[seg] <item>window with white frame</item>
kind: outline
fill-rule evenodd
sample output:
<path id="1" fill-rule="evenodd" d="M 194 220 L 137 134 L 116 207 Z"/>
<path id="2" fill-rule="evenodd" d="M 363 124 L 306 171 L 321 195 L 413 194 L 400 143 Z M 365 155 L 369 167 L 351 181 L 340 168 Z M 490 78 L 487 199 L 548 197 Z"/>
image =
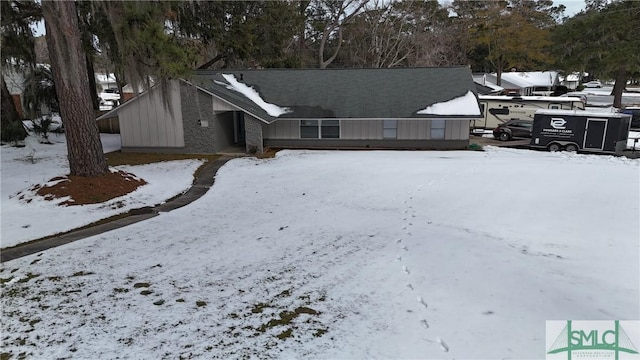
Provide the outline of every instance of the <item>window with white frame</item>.
<path id="1" fill-rule="evenodd" d="M 300 120 L 300 137 L 302 138 L 319 139 L 317 138 L 328 139 L 334 139 L 340 137 L 340 124 L 339 120 Z"/>
<path id="2" fill-rule="evenodd" d="M 321 120 L 321 131 L 320 138 L 340 138 L 340 124 L 339 120 Z"/>
<path id="3" fill-rule="evenodd" d="M 318 138 L 319 136 L 319 131 L 318 120 L 301 120 L 300 123 L 300 137 L 303 138 Z"/>
<path id="4" fill-rule="evenodd" d="M 437 119 L 439 120 L 431 120 L 430 123 L 430 139 L 444 139 L 445 137 L 446 120 L 441 120 Z"/>
<path id="5" fill-rule="evenodd" d="M 386 139 L 396 139 L 397 137 L 397 120 L 383 120 L 383 138 Z"/>

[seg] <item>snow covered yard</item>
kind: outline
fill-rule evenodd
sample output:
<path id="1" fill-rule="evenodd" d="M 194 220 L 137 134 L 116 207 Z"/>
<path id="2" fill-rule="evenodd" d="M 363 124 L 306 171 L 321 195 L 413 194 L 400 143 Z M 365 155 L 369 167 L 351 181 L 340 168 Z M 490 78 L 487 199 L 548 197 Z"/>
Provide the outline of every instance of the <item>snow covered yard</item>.
<path id="1" fill-rule="evenodd" d="M 606 156 L 538 152 L 488 147 L 486 152 L 334 151 L 282 151 L 273 159 L 235 158 L 219 170 L 214 187 L 202 198 L 188 206 L 118 230 L 2 264 L 2 351 L 31 358 L 397 358 L 543 358 L 545 353 L 545 320 L 586 319 L 639 319 L 640 161 Z M 640 334 L 628 329 L 631 338 Z"/>
<path id="2" fill-rule="evenodd" d="M 28 190 L 34 185 L 40 185 L 57 176 L 66 175 L 69 171 L 65 135 L 52 133 L 48 139 L 54 144 L 41 144 L 33 134 L 25 140 L 25 147 L 17 148 L 6 145 L 1 147 L 1 228 L 0 247 L 5 248 L 46 236 L 67 231 L 137 208 L 159 204 L 189 188 L 192 184 L 194 171 L 202 164 L 202 160 L 187 160 L 163 162 L 137 166 L 117 166 L 112 169 L 133 173 L 149 182 L 125 198 L 116 198 L 102 204 L 63 207 L 59 206 L 65 199 L 49 201 L 35 195 L 35 190 Z M 100 134 L 105 153 L 120 150 L 120 134 Z"/>

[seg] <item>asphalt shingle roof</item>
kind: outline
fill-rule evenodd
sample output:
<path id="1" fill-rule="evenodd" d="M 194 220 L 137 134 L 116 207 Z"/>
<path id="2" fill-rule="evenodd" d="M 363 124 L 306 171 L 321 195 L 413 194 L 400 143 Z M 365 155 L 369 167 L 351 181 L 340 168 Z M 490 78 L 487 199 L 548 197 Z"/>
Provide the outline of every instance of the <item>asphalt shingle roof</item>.
<path id="1" fill-rule="evenodd" d="M 366 119 L 381 118 L 427 118 L 435 116 L 416 113 L 431 105 L 451 100 L 464 95 L 469 91 L 477 94 L 470 70 L 466 67 L 442 67 L 438 68 L 331 69 L 272 69 L 250 70 L 215 70 L 197 71 L 189 81 L 270 123 L 280 118 L 298 119 L 337 118 L 341 119 L 352 118 Z M 269 103 L 293 110 L 278 117 L 272 116 L 240 92 L 229 89 L 223 75 L 234 75 L 236 80 L 251 87 L 259 93 L 262 99 Z M 463 115 L 451 117 L 470 117 Z"/>

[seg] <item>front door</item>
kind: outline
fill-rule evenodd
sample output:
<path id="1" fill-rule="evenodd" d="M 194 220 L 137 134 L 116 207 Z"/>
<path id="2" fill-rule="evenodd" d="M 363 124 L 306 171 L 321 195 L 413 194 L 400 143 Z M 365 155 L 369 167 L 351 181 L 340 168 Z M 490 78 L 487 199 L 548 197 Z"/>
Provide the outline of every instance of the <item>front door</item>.
<path id="1" fill-rule="evenodd" d="M 234 139 L 236 144 L 245 144 L 245 131 L 244 112 L 241 112 L 237 111 L 239 112 L 234 112 Z"/>
<path id="2" fill-rule="evenodd" d="M 607 121 L 606 119 L 587 119 L 587 128 L 585 134 L 583 148 L 588 149 L 595 149 L 602 150 L 604 143 L 604 138 L 606 133 Z"/>

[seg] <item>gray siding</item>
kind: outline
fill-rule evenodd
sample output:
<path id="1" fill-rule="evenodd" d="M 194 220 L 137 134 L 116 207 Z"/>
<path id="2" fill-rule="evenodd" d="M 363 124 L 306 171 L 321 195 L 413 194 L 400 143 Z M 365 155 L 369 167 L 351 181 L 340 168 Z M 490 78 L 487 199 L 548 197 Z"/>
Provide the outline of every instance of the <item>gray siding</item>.
<path id="1" fill-rule="evenodd" d="M 296 139 L 300 137 L 300 120 L 280 120 L 270 124 L 263 124 L 263 133 L 265 139 Z"/>
<path id="2" fill-rule="evenodd" d="M 345 140 L 383 140 L 383 120 L 371 119 L 373 120 L 340 120 L 340 139 Z M 415 120 L 397 120 L 397 140 L 423 140 L 430 139 L 430 132 L 431 120 L 417 119 Z M 263 124 L 264 139 L 300 139 L 300 124 L 299 120 L 286 120 L 282 119 L 270 124 Z M 469 129 L 469 120 L 447 120 L 445 130 L 445 140 L 463 140 L 468 139 Z"/>
<path id="3" fill-rule="evenodd" d="M 169 112 L 166 107 L 159 88 L 155 87 L 139 97 L 134 104 L 124 106 L 118 113 L 122 147 L 137 147 L 141 148 L 152 147 L 167 147 L 172 148 L 184 146 L 184 134 L 182 124 L 182 108 L 179 95 L 179 88 L 177 82 L 172 82 L 168 92 Z"/>
<path id="4" fill-rule="evenodd" d="M 399 120 L 398 123 L 397 135 L 397 139 L 402 140 L 409 140 L 430 139 L 430 120 Z"/>
<path id="5" fill-rule="evenodd" d="M 340 122 L 341 130 L 341 139 L 383 139 L 383 120 L 343 120 Z"/>
<path id="6" fill-rule="evenodd" d="M 470 124 L 469 120 L 458 120 L 456 121 L 447 121 L 445 131 L 445 138 L 453 140 L 468 140 L 469 138 Z"/>
<path id="7" fill-rule="evenodd" d="M 459 150 L 466 149 L 469 144 L 469 140 L 400 140 L 379 139 L 359 140 L 337 139 L 265 139 L 263 145 L 276 148 L 292 148 L 315 149 L 407 149 L 430 150 Z"/>

